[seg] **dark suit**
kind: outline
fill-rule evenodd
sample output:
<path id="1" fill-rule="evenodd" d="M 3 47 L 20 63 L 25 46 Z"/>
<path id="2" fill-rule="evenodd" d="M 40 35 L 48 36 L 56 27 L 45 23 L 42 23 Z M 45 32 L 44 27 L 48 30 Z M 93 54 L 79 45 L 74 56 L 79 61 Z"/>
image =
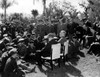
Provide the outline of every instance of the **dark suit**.
<path id="1" fill-rule="evenodd" d="M 64 45 L 64 41 L 65 43 L 67 39 L 66 38 L 65 36 L 63 39 L 62 37 L 59 41 L 60 44 L 61 42 L 61 45 Z"/>
<path id="2" fill-rule="evenodd" d="M 61 43 L 61 54 L 64 50 L 64 44 L 67 40 L 67 38 L 65 37 L 63 38 L 62 38 L 57 42 Z"/>
<path id="3" fill-rule="evenodd" d="M 42 60 L 41 62 L 41 56 L 45 57 L 49 57 L 51 54 L 52 49 L 51 48 L 52 44 L 57 44 L 58 42 L 54 39 L 50 41 L 49 41 L 45 47 L 41 50 L 42 51 L 36 54 L 36 59 L 38 63 L 38 66 L 39 64 L 41 67 L 42 62 L 41 64 Z"/>
<path id="4" fill-rule="evenodd" d="M 57 44 L 58 42 L 54 39 L 50 41 L 49 41 L 46 46 L 42 49 L 41 54 L 42 56 L 46 57 L 50 56 L 52 50 L 51 47 L 53 44 Z"/>
<path id="5" fill-rule="evenodd" d="M 5 66 L 4 71 L 4 77 L 15 77 L 16 75 L 15 70 L 17 70 L 18 69 L 16 60 L 13 58 L 12 57 L 8 58 L 8 59 Z"/>
<path id="6" fill-rule="evenodd" d="M 100 43 L 98 42 L 94 42 L 96 43 L 92 43 L 88 52 L 89 54 L 94 53 L 92 54 L 96 55 L 100 56 Z"/>
<path id="7" fill-rule="evenodd" d="M 68 57 L 70 58 L 74 56 L 76 56 L 76 53 L 77 55 L 80 51 L 79 50 L 79 46 L 80 46 L 79 42 L 75 41 L 69 40 L 69 44 L 68 51 Z"/>

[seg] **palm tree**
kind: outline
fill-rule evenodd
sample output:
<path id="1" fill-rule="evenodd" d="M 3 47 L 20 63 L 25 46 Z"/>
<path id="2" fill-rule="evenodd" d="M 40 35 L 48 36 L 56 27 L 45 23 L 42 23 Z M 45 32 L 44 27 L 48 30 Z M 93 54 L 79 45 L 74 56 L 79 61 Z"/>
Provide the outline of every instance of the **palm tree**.
<path id="1" fill-rule="evenodd" d="M 46 10 L 46 0 L 42 0 L 43 4 L 43 10 L 44 8 L 43 12 L 45 16 Z"/>
<path id="2" fill-rule="evenodd" d="M 8 2 L 8 0 L 1 0 L 0 5 L 3 10 L 4 8 L 4 20 L 6 23 L 6 17 L 7 9 L 14 3 L 14 0 L 13 1 L 13 2 Z"/>
<path id="3" fill-rule="evenodd" d="M 35 20 L 37 15 L 38 15 L 38 11 L 33 9 L 31 12 L 34 17 L 34 21 Z"/>
<path id="4" fill-rule="evenodd" d="M 46 0 L 42 0 L 43 4 L 43 13 L 45 16 L 46 10 Z M 33 0 L 33 3 L 35 3 L 35 1 L 40 1 L 38 0 Z"/>

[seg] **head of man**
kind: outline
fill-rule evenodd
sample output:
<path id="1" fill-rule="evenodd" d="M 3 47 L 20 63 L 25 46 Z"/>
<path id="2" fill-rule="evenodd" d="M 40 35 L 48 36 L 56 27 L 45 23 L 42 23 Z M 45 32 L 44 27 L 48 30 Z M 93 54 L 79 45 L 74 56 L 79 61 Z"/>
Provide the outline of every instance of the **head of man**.
<path id="1" fill-rule="evenodd" d="M 8 51 L 12 49 L 13 47 L 14 49 L 14 47 L 10 45 L 6 45 L 6 50 Z"/>
<path id="2" fill-rule="evenodd" d="M 24 38 L 20 38 L 18 41 L 19 45 L 22 45 L 24 42 Z"/>
<path id="3" fill-rule="evenodd" d="M 16 48 L 12 48 L 9 52 L 9 55 L 14 58 L 17 59 L 18 58 L 17 49 Z"/>
<path id="4" fill-rule="evenodd" d="M 47 44 L 48 40 L 48 35 L 45 35 L 43 39 L 42 40 L 45 45 Z"/>
<path id="5" fill-rule="evenodd" d="M 61 30 L 59 36 L 62 38 L 66 36 L 66 32 L 63 30 Z"/>
<path id="6" fill-rule="evenodd" d="M 73 42 L 77 41 L 77 37 L 75 36 L 74 35 L 72 40 L 75 41 Z"/>

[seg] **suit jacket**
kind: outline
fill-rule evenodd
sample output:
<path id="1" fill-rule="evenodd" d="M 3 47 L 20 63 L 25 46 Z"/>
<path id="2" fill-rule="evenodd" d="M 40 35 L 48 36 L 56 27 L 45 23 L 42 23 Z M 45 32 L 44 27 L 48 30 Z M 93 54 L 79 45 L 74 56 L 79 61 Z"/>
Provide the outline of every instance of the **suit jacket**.
<path id="1" fill-rule="evenodd" d="M 42 56 L 47 57 L 51 55 L 51 51 L 52 51 L 51 47 L 53 44 L 57 44 L 58 42 L 54 39 L 50 41 L 49 41 L 46 46 L 42 49 L 41 54 Z"/>
<path id="2" fill-rule="evenodd" d="M 64 38 L 60 38 L 58 42 L 62 44 L 63 46 L 65 41 L 66 42 L 67 39 L 66 38 L 65 36 Z"/>
<path id="3" fill-rule="evenodd" d="M 71 41 L 70 39 L 69 44 L 70 46 L 68 48 L 68 53 L 71 54 L 74 52 L 78 52 L 79 50 L 79 46 L 80 46 L 79 42 L 75 41 Z"/>

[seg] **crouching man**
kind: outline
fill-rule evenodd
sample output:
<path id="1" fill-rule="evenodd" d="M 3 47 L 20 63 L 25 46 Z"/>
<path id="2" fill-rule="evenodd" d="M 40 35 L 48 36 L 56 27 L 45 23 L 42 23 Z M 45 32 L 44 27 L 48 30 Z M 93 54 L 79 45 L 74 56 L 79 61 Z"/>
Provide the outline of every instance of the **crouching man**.
<path id="1" fill-rule="evenodd" d="M 19 71 L 17 64 L 17 60 L 18 56 L 16 50 L 14 49 L 13 48 L 11 53 L 10 51 L 11 57 L 9 58 L 8 59 L 6 62 L 4 70 L 4 76 L 2 77 L 21 77 Z"/>

